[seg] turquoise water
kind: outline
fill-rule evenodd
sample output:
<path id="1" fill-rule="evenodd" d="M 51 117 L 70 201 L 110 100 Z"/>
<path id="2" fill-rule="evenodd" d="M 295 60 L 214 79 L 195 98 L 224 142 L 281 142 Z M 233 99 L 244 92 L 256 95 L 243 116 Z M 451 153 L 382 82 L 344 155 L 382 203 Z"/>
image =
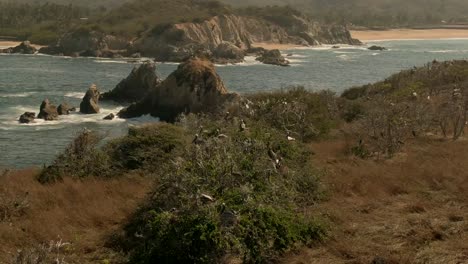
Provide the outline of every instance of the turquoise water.
<path id="1" fill-rule="evenodd" d="M 135 65 L 121 60 L 86 58 L 71 58 L 36 55 L 0 55 L 0 165 L 14 167 L 23 167 L 50 163 L 56 155 L 61 152 L 75 135 L 85 127 L 102 133 L 105 137 L 110 138 L 124 134 L 130 125 L 145 122 L 157 122 L 155 118 L 147 117 L 126 121 L 118 119 L 113 121 L 102 121 L 105 114 L 118 112 L 123 106 L 116 104 L 101 104 L 102 113 L 97 115 L 83 115 L 76 113 L 52 122 L 39 121 L 34 124 L 22 125 L 17 122 L 18 116 L 27 111 L 38 112 L 39 105 L 44 98 L 48 98 L 54 103 L 68 102 L 75 106 L 79 105 L 80 100 L 89 85 L 95 83 L 103 92 L 112 89 L 121 79 L 125 78 Z M 290 59 L 293 66 L 288 68 L 259 64 L 252 58 L 248 58 L 245 63 L 237 65 L 217 66 L 218 71 L 231 91 L 242 93 L 279 89 L 293 85 L 302 85 L 310 89 L 328 89 L 339 93 L 352 86 L 365 84 L 381 80 L 403 69 L 422 65 L 435 59 L 439 60 L 468 59 L 468 40 L 460 39 L 451 40 L 422 40 L 388 41 L 369 43 L 388 47 L 388 51 L 379 52 L 366 50 L 366 47 L 343 47 L 339 49 L 324 47 L 309 49 L 296 49 L 284 52 L 293 55 Z M 163 78 L 176 68 L 177 64 L 160 64 L 157 69 Z"/>

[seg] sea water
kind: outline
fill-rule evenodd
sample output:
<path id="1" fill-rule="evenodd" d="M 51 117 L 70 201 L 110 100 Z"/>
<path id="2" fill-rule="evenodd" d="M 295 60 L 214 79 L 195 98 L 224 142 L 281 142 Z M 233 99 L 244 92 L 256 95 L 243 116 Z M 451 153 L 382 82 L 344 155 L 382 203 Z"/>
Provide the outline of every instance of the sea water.
<path id="1" fill-rule="evenodd" d="M 32 124 L 19 124 L 17 120 L 26 111 L 39 113 L 39 106 L 45 97 L 56 105 L 65 102 L 77 107 L 90 84 L 94 83 L 103 91 L 111 90 L 121 80 L 138 64 L 121 59 L 71 58 L 40 55 L 0 55 L 0 166 L 17 167 L 39 166 L 50 163 L 70 142 L 83 128 L 97 131 L 107 139 L 125 135 L 129 126 L 149 122 L 157 122 L 157 118 L 145 117 L 128 120 L 116 119 L 112 121 L 104 121 L 103 117 L 110 113 L 117 113 L 124 105 L 105 102 L 101 103 L 101 114 L 85 115 L 78 113 L 60 117 L 58 121 L 49 122 L 38 120 Z M 447 39 L 445 40 L 415 40 L 381 41 L 362 46 L 341 46 L 338 50 L 328 46 L 309 48 L 299 48 L 283 52 L 291 62 L 291 67 L 283 67 L 261 64 L 252 57 L 247 57 L 245 62 L 237 65 L 217 65 L 217 69 L 229 90 L 243 94 L 259 91 L 268 91 L 286 88 L 290 86 L 303 86 L 311 90 L 331 90 L 338 94 L 350 87 L 379 81 L 401 70 L 422 65 L 433 60 L 468 59 L 468 39 Z M 177 68 L 177 63 L 160 63 L 156 69 L 163 79 Z M 371 51 L 366 48 L 374 44 L 386 47 L 388 51 Z"/>

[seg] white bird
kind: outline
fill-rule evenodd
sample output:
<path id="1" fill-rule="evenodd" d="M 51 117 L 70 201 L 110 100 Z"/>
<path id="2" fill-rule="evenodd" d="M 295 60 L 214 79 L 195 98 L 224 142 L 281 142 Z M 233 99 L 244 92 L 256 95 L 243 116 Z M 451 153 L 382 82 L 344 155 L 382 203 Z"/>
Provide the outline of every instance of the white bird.
<path id="1" fill-rule="evenodd" d="M 290 141 L 296 141 L 296 139 L 290 136 L 287 136 L 287 140 Z"/>

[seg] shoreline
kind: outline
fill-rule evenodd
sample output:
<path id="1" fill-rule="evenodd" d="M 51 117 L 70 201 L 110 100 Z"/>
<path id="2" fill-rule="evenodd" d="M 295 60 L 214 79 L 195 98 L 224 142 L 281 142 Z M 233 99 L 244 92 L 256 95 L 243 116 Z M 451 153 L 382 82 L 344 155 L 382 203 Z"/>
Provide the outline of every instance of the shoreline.
<path id="1" fill-rule="evenodd" d="M 256 47 L 256 48 L 260 47 L 269 50 L 277 49 L 280 50 L 289 50 L 301 47 L 305 47 L 304 46 L 293 44 L 284 44 L 272 43 L 258 42 L 254 42 L 256 43 L 252 43 L 252 47 Z"/>
<path id="2" fill-rule="evenodd" d="M 19 45 L 23 42 L 22 41 L 18 41 L 4 40 L 0 40 L 0 49 L 4 49 L 18 46 Z M 46 46 L 34 44 L 30 44 L 33 46 L 38 49 L 39 49 Z"/>
<path id="3" fill-rule="evenodd" d="M 461 39 L 468 38 L 468 29 L 465 28 L 461 29 L 400 29 L 378 30 L 350 30 L 352 36 L 364 42 L 369 41 L 399 40 L 421 40 L 454 39 Z"/>

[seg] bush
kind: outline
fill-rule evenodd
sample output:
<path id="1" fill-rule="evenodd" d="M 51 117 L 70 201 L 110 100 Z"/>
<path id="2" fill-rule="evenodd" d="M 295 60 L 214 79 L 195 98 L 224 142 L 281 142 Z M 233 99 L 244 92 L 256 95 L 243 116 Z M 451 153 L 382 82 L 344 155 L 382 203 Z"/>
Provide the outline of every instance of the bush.
<path id="1" fill-rule="evenodd" d="M 59 181 L 65 176 L 80 178 L 95 176 L 99 177 L 108 176 L 112 174 L 109 157 L 104 151 L 96 147 L 101 139 L 97 134 L 87 130 L 80 132 L 77 136 L 61 155 L 57 157 L 53 164 L 43 169 L 38 178 L 41 183 L 47 183 Z"/>
<path id="2" fill-rule="evenodd" d="M 228 122 L 211 117 L 205 118 L 191 115 L 184 118 L 178 125 L 189 131 L 200 131 L 191 145 L 167 162 L 167 167 L 157 176 L 155 188 L 148 202 L 131 220 L 125 229 L 126 234 L 119 243 L 131 254 L 131 263 L 219 263 L 225 256 L 234 256 L 248 263 L 260 263 L 274 258 L 278 255 L 299 245 L 303 245 L 324 238 L 326 228 L 319 221 L 308 219 L 301 213 L 302 208 L 312 204 L 320 197 L 318 178 L 320 174 L 310 163 L 310 152 L 302 142 L 289 142 L 282 132 L 270 127 L 268 123 L 245 120 L 248 125 L 247 130 L 241 132 L 235 119 Z"/>
<path id="3" fill-rule="evenodd" d="M 253 119 L 257 121 L 262 121 L 275 128 L 293 137 L 297 137 L 302 140 L 307 141 L 326 136 L 332 128 L 336 127 L 338 120 L 338 108 L 334 94 L 326 91 L 317 93 L 307 91 L 302 87 L 293 87 L 282 91 L 271 93 L 262 93 L 253 95 L 248 98 L 253 102 L 254 115 Z"/>

